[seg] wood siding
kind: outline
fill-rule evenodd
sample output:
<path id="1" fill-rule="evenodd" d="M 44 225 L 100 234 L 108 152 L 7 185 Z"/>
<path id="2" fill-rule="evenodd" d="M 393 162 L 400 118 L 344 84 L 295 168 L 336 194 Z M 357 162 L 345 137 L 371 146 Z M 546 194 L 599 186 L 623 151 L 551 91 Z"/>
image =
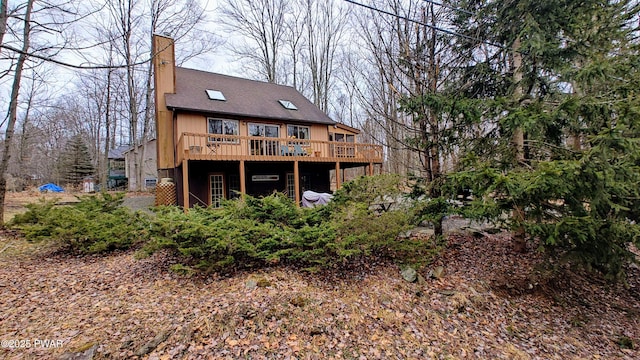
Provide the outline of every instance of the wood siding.
<path id="1" fill-rule="evenodd" d="M 175 163 L 174 155 L 175 145 L 174 139 L 175 139 L 173 123 L 173 113 L 166 108 L 165 93 L 175 93 L 175 75 L 174 52 L 173 39 L 160 36 L 153 36 L 153 53 L 157 55 L 153 57 L 155 94 L 156 120 L 156 129 L 158 142 L 157 147 L 157 153 L 158 169 L 166 169 L 173 168 Z"/>

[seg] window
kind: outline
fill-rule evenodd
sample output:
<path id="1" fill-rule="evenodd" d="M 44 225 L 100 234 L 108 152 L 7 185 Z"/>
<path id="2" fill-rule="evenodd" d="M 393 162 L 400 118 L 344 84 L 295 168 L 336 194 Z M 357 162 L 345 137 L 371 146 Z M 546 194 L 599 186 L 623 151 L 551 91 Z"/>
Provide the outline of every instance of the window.
<path id="1" fill-rule="evenodd" d="M 350 134 L 330 133 L 330 141 L 333 141 L 343 143 L 350 143 L 350 145 L 334 144 L 330 144 L 330 149 L 333 155 L 337 157 L 355 157 L 355 135 Z"/>
<path id="2" fill-rule="evenodd" d="M 225 101 L 226 101 L 226 99 L 222 92 L 218 90 L 214 90 L 208 89 L 206 91 L 207 95 L 210 100 Z"/>
<path id="3" fill-rule="evenodd" d="M 310 131 L 309 127 L 303 126 L 292 125 L 288 125 L 287 128 L 287 135 L 289 138 L 302 139 L 309 139 L 310 137 Z"/>
<path id="4" fill-rule="evenodd" d="M 240 178 L 238 174 L 231 174 L 229 175 L 228 176 L 228 193 L 227 198 L 230 199 L 235 199 L 240 198 Z"/>
<path id="5" fill-rule="evenodd" d="M 239 124 L 237 120 L 217 119 L 212 118 L 208 118 L 208 134 L 231 135 L 235 136 L 239 135 Z M 237 143 L 239 139 L 220 138 L 216 138 L 210 137 L 208 142 L 230 142 Z"/>
<path id="6" fill-rule="evenodd" d="M 329 136 L 329 141 L 355 143 L 355 135 L 347 134 L 335 133 L 330 133 Z"/>
<path id="7" fill-rule="evenodd" d="M 157 183 L 157 179 L 155 178 L 145 178 L 145 187 L 146 189 L 150 189 L 155 188 Z"/>
<path id="8" fill-rule="evenodd" d="M 221 203 L 224 198 L 224 179 L 222 174 L 217 174 L 213 175 L 210 175 L 210 198 L 211 202 L 210 203 L 212 208 L 217 208 L 221 207 Z"/>
<path id="9" fill-rule="evenodd" d="M 286 180 L 287 196 L 293 201 L 295 201 L 295 182 L 294 173 L 287 173 L 286 176 Z"/>
<path id="10" fill-rule="evenodd" d="M 279 155 L 279 142 L 277 139 L 279 136 L 279 126 L 275 125 L 249 123 L 248 126 L 248 130 L 249 136 L 255 137 L 266 138 L 262 139 L 250 140 L 249 144 L 250 148 L 250 155 L 263 155 L 274 156 Z M 270 140 L 267 138 L 276 138 L 276 140 Z"/>
<path id="11" fill-rule="evenodd" d="M 298 109 L 291 101 L 287 100 L 278 100 L 279 103 L 285 108 L 289 110 L 298 110 Z"/>

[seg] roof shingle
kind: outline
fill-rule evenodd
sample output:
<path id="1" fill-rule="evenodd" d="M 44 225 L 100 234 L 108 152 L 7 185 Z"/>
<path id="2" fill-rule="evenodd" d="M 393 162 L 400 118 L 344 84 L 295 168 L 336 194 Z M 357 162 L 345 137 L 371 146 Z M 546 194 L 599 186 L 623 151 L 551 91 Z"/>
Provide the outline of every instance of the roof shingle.
<path id="1" fill-rule="evenodd" d="M 244 117 L 259 118 L 281 120 L 305 123 L 316 123 L 332 125 L 337 124 L 293 87 L 206 72 L 198 70 L 176 67 L 176 94 L 165 94 L 166 104 L 169 109 L 203 112 L 213 115 L 234 115 Z M 209 100 L 206 89 L 219 90 L 224 94 L 226 101 Z M 299 110 L 289 110 L 285 108 L 277 101 L 286 99 L 295 105 Z"/>

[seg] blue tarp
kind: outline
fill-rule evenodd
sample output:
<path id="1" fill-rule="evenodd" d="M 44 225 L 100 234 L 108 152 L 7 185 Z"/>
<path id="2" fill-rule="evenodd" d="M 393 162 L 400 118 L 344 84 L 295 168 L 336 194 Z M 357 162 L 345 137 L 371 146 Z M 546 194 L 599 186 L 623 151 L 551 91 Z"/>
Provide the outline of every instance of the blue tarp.
<path id="1" fill-rule="evenodd" d="M 64 192 L 63 188 L 62 188 L 57 185 L 52 183 L 48 183 L 48 184 L 43 185 L 38 188 L 40 192 Z"/>

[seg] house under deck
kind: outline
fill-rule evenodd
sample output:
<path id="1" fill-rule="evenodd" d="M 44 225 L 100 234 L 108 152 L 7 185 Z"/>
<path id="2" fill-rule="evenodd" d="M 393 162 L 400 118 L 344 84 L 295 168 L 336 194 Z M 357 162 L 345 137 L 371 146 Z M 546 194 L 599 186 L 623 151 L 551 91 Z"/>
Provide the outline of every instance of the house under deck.
<path id="1" fill-rule="evenodd" d="M 255 196 L 268 195 L 276 191 L 285 193 L 299 205 L 302 191 L 330 192 L 331 184 L 330 171 L 334 170 L 340 175 L 341 169 L 366 166 L 368 174 L 373 174 L 374 166 L 382 163 L 382 147 L 378 145 L 328 141 L 276 138 L 188 133 L 182 133 L 177 144 L 176 165 L 180 203 L 184 203 L 185 208 L 195 205 L 218 207 L 222 198 L 234 198 L 243 193 Z M 340 187 L 340 176 L 336 176 L 336 188 Z"/>

